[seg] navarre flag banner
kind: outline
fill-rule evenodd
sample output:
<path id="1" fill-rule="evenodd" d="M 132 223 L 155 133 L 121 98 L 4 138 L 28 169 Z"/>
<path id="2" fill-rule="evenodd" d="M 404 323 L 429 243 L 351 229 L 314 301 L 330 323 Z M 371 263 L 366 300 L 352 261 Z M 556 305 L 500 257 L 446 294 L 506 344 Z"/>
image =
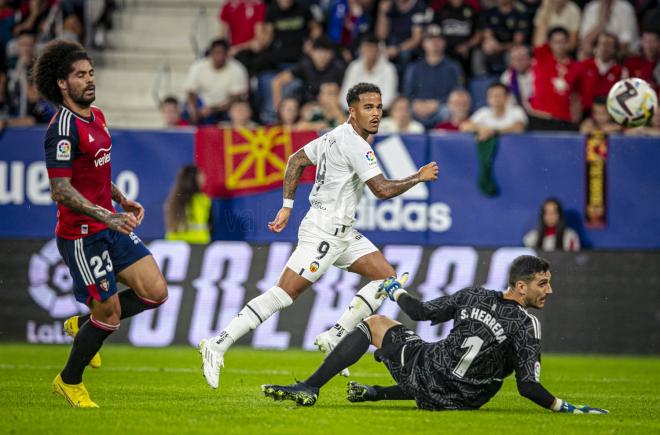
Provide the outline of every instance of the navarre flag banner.
<path id="1" fill-rule="evenodd" d="M 278 127 L 261 127 L 252 130 L 243 128 L 233 129 L 221 129 L 214 127 L 197 128 L 195 139 L 195 162 L 206 174 L 206 193 L 214 197 L 227 198 L 263 192 L 281 187 L 288 158 L 305 145 L 317 137 L 317 133 L 312 131 L 292 131 Z M 314 182 L 315 167 L 307 167 L 303 173 L 301 182 Z"/>

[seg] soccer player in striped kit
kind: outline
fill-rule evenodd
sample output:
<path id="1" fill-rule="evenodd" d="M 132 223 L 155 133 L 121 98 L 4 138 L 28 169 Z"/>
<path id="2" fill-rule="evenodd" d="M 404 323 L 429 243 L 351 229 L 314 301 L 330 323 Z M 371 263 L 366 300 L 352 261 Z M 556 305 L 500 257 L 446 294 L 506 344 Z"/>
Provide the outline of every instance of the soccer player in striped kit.
<path id="1" fill-rule="evenodd" d="M 69 358 L 64 368 L 53 380 L 53 390 L 64 397 L 72 407 L 97 408 L 97 404 L 92 401 L 82 381 L 83 369 L 95 358 L 95 366 L 101 365 L 97 354 L 105 339 L 119 328 L 122 319 L 159 306 L 167 300 L 167 284 L 150 252 L 133 232 L 144 218 L 144 208 L 137 202 L 126 198 L 111 181 L 111 158 L 112 142 L 102 111 L 91 104 L 95 99 L 95 83 L 93 63 L 81 45 L 69 41 L 55 40 L 45 47 L 36 64 L 35 82 L 40 93 L 59 108 L 48 127 L 45 139 L 45 157 L 53 199 L 58 205 L 56 233 L 59 251 L 70 270 L 75 298 L 89 307 L 90 315 L 71 318 L 64 323 L 66 332 L 75 336 Z M 117 281 L 130 287 L 122 292 L 117 292 Z M 117 213 L 112 204 L 113 199 L 125 211 Z"/>

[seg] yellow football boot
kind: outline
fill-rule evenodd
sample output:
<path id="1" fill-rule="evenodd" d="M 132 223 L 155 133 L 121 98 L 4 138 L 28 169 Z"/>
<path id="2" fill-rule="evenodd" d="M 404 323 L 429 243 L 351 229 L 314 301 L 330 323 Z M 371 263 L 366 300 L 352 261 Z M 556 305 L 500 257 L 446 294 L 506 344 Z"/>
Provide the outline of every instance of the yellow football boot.
<path id="1" fill-rule="evenodd" d="M 72 385 L 64 383 L 59 373 L 52 383 L 54 393 L 58 394 L 64 397 L 71 406 L 75 408 L 100 408 L 96 403 L 92 401 L 87 390 L 82 382 L 78 384 Z"/>
<path id="2" fill-rule="evenodd" d="M 64 326 L 63 328 L 65 333 L 71 337 L 75 337 L 79 330 L 78 323 L 78 316 L 73 316 L 68 319 L 64 322 Z M 102 363 L 101 362 L 101 358 L 100 353 L 97 352 L 93 357 L 89 364 L 93 368 L 100 368 Z"/>

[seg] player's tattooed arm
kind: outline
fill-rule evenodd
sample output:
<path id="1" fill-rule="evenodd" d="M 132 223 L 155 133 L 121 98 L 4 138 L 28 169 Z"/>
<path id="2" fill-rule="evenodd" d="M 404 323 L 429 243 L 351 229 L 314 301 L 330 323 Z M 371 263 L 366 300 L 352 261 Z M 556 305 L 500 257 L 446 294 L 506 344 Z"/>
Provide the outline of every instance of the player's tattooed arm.
<path id="1" fill-rule="evenodd" d="M 76 189 L 71 185 L 70 178 L 53 178 L 50 180 L 51 192 L 51 197 L 54 201 L 63 205 L 79 213 L 86 215 L 102 222 L 106 221 L 112 213 L 108 210 L 91 202 L 86 198 Z"/>
<path id="2" fill-rule="evenodd" d="M 383 200 L 395 197 L 405 192 L 420 182 L 419 175 L 415 174 L 400 180 L 387 180 L 381 173 L 365 182 L 367 185 L 377 198 Z"/>
<path id="3" fill-rule="evenodd" d="M 299 182 L 301 176 L 305 167 L 314 165 L 313 163 L 308 157 L 302 148 L 289 157 L 285 172 L 283 186 L 283 196 L 287 199 L 294 199 Z"/>
<path id="4" fill-rule="evenodd" d="M 112 198 L 115 202 L 120 204 L 126 200 L 126 198 L 124 195 L 114 183 L 111 183 L 112 191 Z"/>
<path id="5" fill-rule="evenodd" d="M 371 178 L 366 183 L 375 196 L 380 199 L 389 199 L 402 194 L 420 182 L 434 181 L 437 179 L 438 171 L 437 163 L 432 162 L 419 169 L 417 173 L 403 179 L 397 180 L 388 180 L 381 174 Z"/>
<path id="6" fill-rule="evenodd" d="M 114 213 L 98 205 L 94 204 L 86 198 L 76 189 L 71 184 L 70 178 L 62 177 L 50 179 L 51 193 L 51 197 L 54 201 L 63 205 L 78 213 L 84 214 L 106 224 L 112 229 L 128 235 L 137 226 L 138 222 L 134 216 L 126 213 Z"/>

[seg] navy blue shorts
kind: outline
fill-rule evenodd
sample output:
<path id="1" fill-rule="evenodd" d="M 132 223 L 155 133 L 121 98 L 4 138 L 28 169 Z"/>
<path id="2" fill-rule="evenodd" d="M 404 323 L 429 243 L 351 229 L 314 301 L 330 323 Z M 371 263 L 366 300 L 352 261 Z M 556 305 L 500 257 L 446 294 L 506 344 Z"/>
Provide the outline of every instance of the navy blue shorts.
<path id="1" fill-rule="evenodd" d="M 57 244 L 60 254 L 69 268 L 74 282 L 74 294 L 77 301 L 88 304 L 92 298 L 98 301 L 103 302 L 117 292 L 117 287 L 115 275 L 140 259 L 151 254 L 149 250 L 135 234 L 126 235 L 110 229 L 106 229 L 89 236 L 73 240 L 57 237 Z"/>

